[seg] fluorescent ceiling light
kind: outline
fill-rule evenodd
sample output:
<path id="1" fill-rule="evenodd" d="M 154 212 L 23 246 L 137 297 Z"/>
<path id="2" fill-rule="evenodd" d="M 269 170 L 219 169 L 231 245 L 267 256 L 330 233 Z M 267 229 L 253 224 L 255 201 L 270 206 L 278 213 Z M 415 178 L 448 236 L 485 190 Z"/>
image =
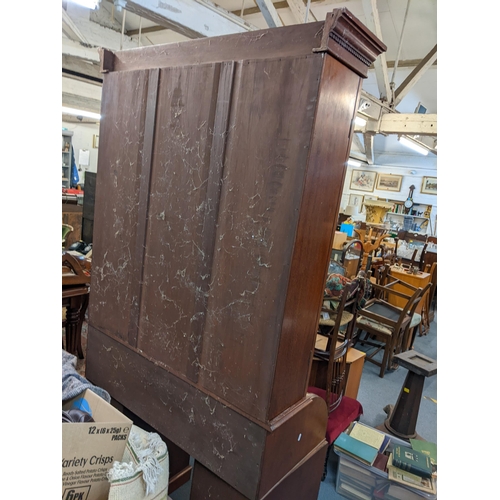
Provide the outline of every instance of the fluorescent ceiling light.
<path id="1" fill-rule="evenodd" d="M 97 119 L 95 120 L 100 120 L 101 116 L 100 114 L 94 113 L 92 112 L 65 107 L 63 105 L 62 109 L 62 113 L 90 118 Z"/>
<path id="2" fill-rule="evenodd" d="M 87 8 L 91 9 L 95 9 L 98 5 L 100 2 L 100 0 L 70 0 L 71 3 L 74 3 Z"/>
<path id="3" fill-rule="evenodd" d="M 428 150 L 420 146 L 414 142 L 404 137 L 399 137 L 399 141 L 404 145 L 423 155 L 428 155 Z"/>
<path id="4" fill-rule="evenodd" d="M 347 163 L 348 163 L 349 166 L 354 167 L 359 167 L 361 166 L 361 162 L 360 161 L 349 158 Z"/>
<path id="5" fill-rule="evenodd" d="M 356 116 L 355 119 L 355 124 L 362 127 L 363 126 L 365 126 L 367 122 L 366 120 L 358 116 Z"/>

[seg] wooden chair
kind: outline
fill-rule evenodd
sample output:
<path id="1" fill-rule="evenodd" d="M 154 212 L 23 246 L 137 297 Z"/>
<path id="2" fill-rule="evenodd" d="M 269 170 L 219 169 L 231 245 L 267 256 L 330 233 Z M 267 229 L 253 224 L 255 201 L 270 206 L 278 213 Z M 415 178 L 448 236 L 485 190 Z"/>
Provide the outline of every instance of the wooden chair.
<path id="1" fill-rule="evenodd" d="M 422 295 L 423 289 L 414 287 L 389 275 L 386 284 L 382 285 L 376 283 L 372 284 L 373 288 L 373 296 L 358 313 L 356 320 L 356 325 L 358 338 L 357 342 L 374 348 L 366 354 L 365 361 L 369 361 L 381 367 L 379 377 L 383 378 L 386 370 L 392 367 L 394 354 L 401 352 L 403 340 L 405 339 L 419 299 Z M 403 308 L 399 308 L 389 302 L 389 295 L 400 297 L 406 299 L 406 304 Z M 403 288 L 408 290 L 408 294 L 393 288 L 398 282 Z M 384 352 L 382 361 L 378 361 L 374 357 L 382 349 Z M 364 331 L 366 336 L 361 336 Z"/>
<path id="2" fill-rule="evenodd" d="M 435 307 L 435 303 L 437 287 L 437 262 L 433 262 L 431 265 L 427 265 L 424 271 L 431 275 L 431 286 L 428 293 L 425 297 L 425 303 L 422 312 L 423 319 L 422 324 L 419 328 L 419 336 L 426 335 L 429 329 L 431 320 L 431 310 Z"/>
<path id="3" fill-rule="evenodd" d="M 345 244 L 342 253 L 341 262 L 346 270 L 346 276 L 349 278 L 353 278 L 357 276 L 362 265 L 364 253 L 363 241 L 355 239 L 350 241 Z"/>
<path id="4" fill-rule="evenodd" d="M 409 232 L 410 231 L 399 231 L 395 240 L 396 244 L 395 249 L 395 259 L 400 261 L 403 266 L 411 268 L 417 265 L 422 272 L 424 266 L 425 255 L 427 244 L 427 236 Z M 402 255 L 400 248 L 398 254 L 398 247 L 400 242 L 415 243 L 416 248 L 414 250 L 411 257 Z"/>
<path id="5" fill-rule="evenodd" d="M 354 420 L 358 420 L 363 411 L 362 406 L 357 400 L 344 395 L 347 382 L 347 353 L 351 343 L 350 335 L 353 330 L 348 326 L 351 322 L 355 325 L 355 314 L 346 312 L 346 306 L 355 304 L 357 300 L 357 291 L 358 285 L 355 281 L 345 285 L 339 298 L 328 297 L 328 301 L 337 301 L 335 308 L 322 308 L 322 315 L 326 309 L 330 320 L 327 330 L 322 330 L 321 334 L 328 338 L 325 349 L 315 349 L 315 358 L 327 367 L 324 387 L 309 387 L 308 392 L 313 393 L 325 399 L 329 412 L 326 434 L 326 439 L 328 443 L 328 449 L 324 465 L 323 480 L 326 478 L 328 457 L 334 441 Z M 345 328 L 343 335 L 340 334 L 342 326 Z"/>

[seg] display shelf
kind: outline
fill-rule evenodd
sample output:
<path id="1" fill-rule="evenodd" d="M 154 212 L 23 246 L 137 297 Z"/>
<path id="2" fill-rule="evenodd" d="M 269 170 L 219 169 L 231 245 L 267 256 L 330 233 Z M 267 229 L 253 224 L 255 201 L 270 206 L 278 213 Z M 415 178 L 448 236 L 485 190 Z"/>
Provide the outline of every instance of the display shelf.
<path id="1" fill-rule="evenodd" d="M 428 217 L 413 215 L 400 213 L 392 212 L 387 212 L 386 217 L 391 216 L 397 216 L 410 217 L 420 219 L 429 220 L 429 218 Z"/>
<path id="2" fill-rule="evenodd" d="M 67 165 L 66 163 L 71 163 L 72 144 L 72 140 L 73 132 L 66 130 L 62 130 L 62 169 L 67 169 L 69 169 L 71 165 Z M 70 178 L 69 171 L 65 171 L 63 170 L 62 185 L 63 188 L 70 188 Z M 64 177 L 65 174 L 68 177 Z"/>

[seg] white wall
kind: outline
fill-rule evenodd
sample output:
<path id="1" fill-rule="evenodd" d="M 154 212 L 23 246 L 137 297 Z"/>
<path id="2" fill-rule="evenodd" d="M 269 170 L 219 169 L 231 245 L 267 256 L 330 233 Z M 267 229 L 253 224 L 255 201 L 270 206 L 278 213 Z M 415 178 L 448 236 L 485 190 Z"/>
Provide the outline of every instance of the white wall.
<path id="1" fill-rule="evenodd" d="M 415 175 L 410 174 L 411 168 L 407 167 L 398 167 L 377 165 L 375 166 L 364 166 L 355 168 L 348 166 L 344 186 L 341 202 L 341 211 L 348 205 L 349 197 L 351 193 L 359 195 L 372 195 L 383 200 L 388 199 L 402 201 L 406 200 L 408 196 L 410 186 L 414 184 L 415 188 L 413 195 L 413 200 L 415 204 L 423 204 L 432 205 L 431 216 L 427 231 L 429 235 L 433 234 L 437 236 L 437 195 L 423 194 L 420 192 L 423 176 L 437 177 L 437 171 L 434 169 L 413 169 L 416 173 Z M 377 190 L 376 187 L 373 192 L 367 192 L 350 189 L 351 175 L 353 170 L 365 170 L 385 174 L 403 175 L 401 190 L 398 192 Z"/>
<path id="2" fill-rule="evenodd" d="M 93 139 L 94 135 L 99 135 L 99 124 L 79 124 L 66 122 L 62 121 L 62 127 L 74 132 L 73 133 L 72 142 L 74 150 L 76 164 L 79 169 L 78 173 L 80 178 L 80 183 L 84 184 L 84 179 L 85 171 L 97 172 L 98 149 L 93 147 Z M 88 149 L 90 153 L 90 157 L 89 166 L 79 166 L 79 155 L 80 149 Z"/>

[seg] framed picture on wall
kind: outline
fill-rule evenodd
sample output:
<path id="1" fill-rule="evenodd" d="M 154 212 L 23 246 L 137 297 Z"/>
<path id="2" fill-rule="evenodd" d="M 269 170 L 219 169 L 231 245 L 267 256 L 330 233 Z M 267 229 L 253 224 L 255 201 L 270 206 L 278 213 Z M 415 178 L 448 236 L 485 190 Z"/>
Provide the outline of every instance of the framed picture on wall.
<path id="1" fill-rule="evenodd" d="M 437 195 L 437 177 L 428 177 L 424 176 L 422 180 L 421 193 L 424 194 L 430 194 Z"/>
<path id="2" fill-rule="evenodd" d="M 358 194 L 354 193 L 349 195 L 349 201 L 348 205 L 352 205 L 357 207 L 359 212 L 360 210 L 361 212 L 361 207 L 363 199 L 363 195 Z"/>
<path id="3" fill-rule="evenodd" d="M 351 176 L 350 189 L 364 191 L 373 192 L 377 176 L 376 172 L 360 170 L 353 170 Z"/>
<path id="4" fill-rule="evenodd" d="M 401 191 L 401 187 L 403 176 L 399 175 L 389 174 L 378 174 L 377 187 L 378 190 L 383 190 L 397 192 Z"/>

